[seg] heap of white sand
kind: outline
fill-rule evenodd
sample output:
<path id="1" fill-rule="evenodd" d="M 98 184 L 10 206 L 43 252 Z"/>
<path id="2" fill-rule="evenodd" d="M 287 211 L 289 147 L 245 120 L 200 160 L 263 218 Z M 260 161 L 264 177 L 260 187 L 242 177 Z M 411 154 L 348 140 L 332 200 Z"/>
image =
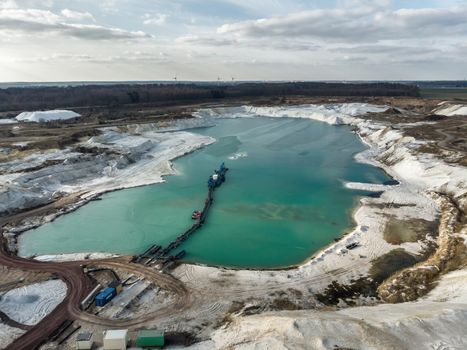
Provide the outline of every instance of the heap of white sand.
<path id="1" fill-rule="evenodd" d="M 41 255 L 34 257 L 35 260 L 42 261 L 50 261 L 61 262 L 72 261 L 85 260 L 104 259 L 116 257 L 120 255 L 109 253 L 105 253 L 93 252 L 88 253 L 84 252 L 85 253 L 73 253 L 49 255 Z"/>
<path id="2" fill-rule="evenodd" d="M 43 111 L 23 112 L 16 116 L 16 121 L 30 122 L 34 122 L 38 123 L 45 122 L 60 120 L 65 120 L 80 117 L 80 114 L 74 112 L 69 110 L 49 110 L 47 111 Z"/>
<path id="3" fill-rule="evenodd" d="M 5 293 L 0 300 L 0 310 L 13 320 L 19 323 L 27 325 L 34 325 L 38 323 L 54 309 L 57 305 L 63 301 L 66 295 L 67 288 L 65 283 L 60 280 L 50 280 L 43 282 L 33 284 L 18 288 L 13 289 Z"/>
<path id="4" fill-rule="evenodd" d="M 467 105 L 459 104 L 453 104 L 446 102 L 442 102 L 439 107 L 434 110 L 435 115 L 451 116 L 460 115 L 467 116 Z"/>

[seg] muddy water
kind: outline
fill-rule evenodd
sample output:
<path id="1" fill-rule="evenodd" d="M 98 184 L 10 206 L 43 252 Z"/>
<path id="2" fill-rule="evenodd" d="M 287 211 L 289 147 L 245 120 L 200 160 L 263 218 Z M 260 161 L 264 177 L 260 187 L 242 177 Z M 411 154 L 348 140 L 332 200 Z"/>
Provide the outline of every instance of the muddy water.
<path id="1" fill-rule="evenodd" d="M 180 247 L 187 251 L 186 260 L 201 263 L 238 267 L 278 268 L 303 262 L 352 226 L 351 213 L 362 193 L 343 188 L 343 181 L 382 183 L 389 179 L 380 169 L 354 162 L 353 156 L 366 148 L 346 126 L 332 126 L 314 121 L 294 119 L 241 118 L 219 120 L 218 126 L 192 131 L 215 137 L 219 142 L 174 162 L 180 175 L 167 177 L 167 183 L 104 194 L 102 201 L 96 201 L 37 229 L 21 235 L 20 251 L 22 255 L 100 251 L 130 254 L 140 253 L 153 243 L 165 245 L 192 224 L 191 215 L 193 210 L 202 208 L 206 194 L 208 176 L 223 160 L 231 169 L 227 175 L 227 182 L 215 192 L 215 202 L 205 226 Z"/>

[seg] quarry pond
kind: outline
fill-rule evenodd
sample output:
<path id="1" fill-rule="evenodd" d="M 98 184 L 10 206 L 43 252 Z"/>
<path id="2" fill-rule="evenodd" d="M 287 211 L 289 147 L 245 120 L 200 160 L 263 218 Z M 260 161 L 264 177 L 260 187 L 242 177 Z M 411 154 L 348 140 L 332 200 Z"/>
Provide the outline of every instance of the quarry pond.
<path id="1" fill-rule="evenodd" d="M 384 183 L 390 179 L 381 169 L 354 161 L 354 156 L 367 148 L 347 126 L 334 126 L 304 119 L 276 118 L 227 118 L 217 120 L 215 126 L 190 130 L 191 132 L 215 137 L 217 142 L 173 162 L 178 175 L 166 177 L 166 183 L 121 190 L 104 194 L 101 201 L 93 201 L 78 209 L 38 228 L 22 234 L 19 241 L 19 252 L 22 256 L 86 252 L 106 252 L 124 254 L 139 254 L 153 244 L 166 245 L 193 224 L 191 217 L 193 211 L 202 209 L 206 195 L 208 178 L 223 161 L 230 168 L 225 184 L 216 190 L 215 201 L 205 225 L 177 249 L 187 251 L 184 261 L 240 268 L 280 268 L 302 263 L 353 227 L 352 214 L 360 197 L 369 193 L 347 189 L 344 182 Z"/>

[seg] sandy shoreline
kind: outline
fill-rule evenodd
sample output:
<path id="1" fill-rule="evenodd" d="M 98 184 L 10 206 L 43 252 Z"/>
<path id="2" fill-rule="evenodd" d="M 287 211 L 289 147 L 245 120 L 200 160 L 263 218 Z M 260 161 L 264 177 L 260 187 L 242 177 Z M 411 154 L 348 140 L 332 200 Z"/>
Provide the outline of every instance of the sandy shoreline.
<path id="1" fill-rule="evenodd" d="M 336 113 L 318 114 L 314 111 L 309 115 L 296 115 L 296 110 L 300 110 L 302 106 L 292 107 L 295 113 L 292 117 L 306 118 L 334 125 L 341 124 L 346 124 L 358 127 L 357 136 L 370 148 L 355 156 L 357 161 L 382 168 L 387 174 L 401 182 L 399 185 L 383 185 L 348 183 L 343 184 L 348 188 L 382 192 L 380 199 L 362 198 L 359 205 L 353 209 L 353 218 L 356 224 L 355 228 L 349 233 L 345 234 L 340 241 L 324 247 L 308 260 L 297 266 L 288 267 L 287 270 L 296 268 L 301 269 L 310 264 L 315 264 L 330 254 L 335 254 L 346 247 L 344 246 L 362 239 L 362 227 L 381 235 L 384 225 L 376 223 L 378 215 L 375 211 L 368 208 L 368 203 L 376 202 L 387 203 L 394 201 L 393 194 L 401 201 L 401 191 L 414 192 L 411 187 L 404 183 L 402 178 L 389 167 L 376 160 L 379 151 L 377 141 L 367 136 L 374 130 L 380 130 L 386 126 L 380 124 L 364 121 L 354 116 L 365 110 L 365 105 L 355 104 L 356 109 L 355 113 L 350 112 L 348 116 L 336 115 Z M 78 188 L 86 194 L 80 195 L 80 201 L 64 208 L 55 214 L 44 217 L 38 217 L 19 227 L 13 228 L 9 231 L 15 235 L 53 220 L 58 216 L 75 210 L 101 194 L 120 189 L 158 183 L 163 181 L 162 176 L 174 173 L 171 161 L 189 152 L 185 151 L 167 158 L 165 169 L 156 180 L 152 179 L 138 182 L 133 179 L 122 186 L 109 185 Z M 200 122 L 200 117 L 178 126 L 166 128 L 165 132 L 187 127 L 205 125 L 211 125 L 220 114 L 232 117 L 242 117 L 242 113 L 254 111 L 256 115 L 287 117 L 287 110 L 282 108 L 279 115 L 274 114 L 275 108 L 248 107 L 229 108 L 195 112 L 195 115 L 206 119 Z M 360 255 L 368 255 L 372 256 L 381 255 L 383 251 L 375 254 L 363 243 L 359 249 Z M 436 208 L 431 208 L 430 212 L 423 215 L 423 219 L 432 220 L 436 218 L 437 212 Z M 419 215 L 422 210 L 421 206 L 426 206 L 428 200 L 415 191 L 421 204 L 417 209 Z M 140 126 L 128 127 L 128 129 L 138 132 L 151 129 L 150 125 Z M 407 244 L 403 247 L 413 253 L 420 252 L 421 247 L 417 248 L 415 244 Z M 367 109 L 373 112 L 383 112 L 387 107 L 375 107 L 369 106 Z M 352 108 L 353 104 L 348 104 L 340 109 L 347 110 Z M 68 259 L 74 259 L 73 254 L 66 254 Z M 51 260 L 53 256 L 48 255 L 46 259 Z M 386 246 L 385 252 L 389 251 L 390 246 Z M 78 254 L 75 259 L 79 259 L 82 254 Z M 192 151 L 196 150 L 200 146 L 196 146 Z M 341 113 L 339 107 L 337 113 Z M 57 259 L 63 259 L 63 255 Z"/>
<path id="2" fill-rule="evenodd" d="M 399 181 L 399 185 L 383 185 L 348 183 L 344 186 L 354 189 L 360 189 L 370 191 L 383 191 L 381 197 L 376 199 L 365 197 L 361 199 L 359 206 L 355 208 L 353 217 L 357 226 L 350 232 L 344 235 L 340 240 L 323 248 L 307 261 L 296 267 L 298 271 L 308 270 L 311 265 L 318 265 L 325 260 L 331 260 L 330 255 L 336 256 L 340 261 L 345 260 L 338 252 L 344 249 L 346 245 L 356 242 L 361 244 L 358 250 L 360 256 L 365 254 L 366 258 L 361 258 L 361 272 L 365 272 L 364 266 L 369 267 L 372 259 L 390 251 L 393 247 L 381 238 L 376 242 L 363 232 L 373 232 L 373 236 L 382 235 L 385 223 L 377 221 L 382 218 L 377 211 L 371 208 L 371 204 L 378 203 L 390 203 L 397 199 L 399 204 L 418 205 L 416 209 L 412 209 L 410 214 L 400 216 L 406 218 L 410 217 L 422 218 L 430 221 L 435 220 L 438 213 L 437 208 L 431 200 L 418 192 L 418 188 L 413 188 L 405 182 L 403 178 L 389 167 L 374 159 L 378 155 L 377 144 L 364 136 L 372 128 L 380 130 L 386 126 L 377 123 L 369 124 L 354 116 L 336 118 L 336 116 L 322 117 L 317 118 L 312 114 L 309 119 L 325 122 L 332 125 L 347 124 L 359 127 L 357 134 L 363 142 L 371 148 L 356 155 L 356 160 L 360 162 L 370 164 L 381 168 L 393 178 Z M 418 244 L 406 243 L 399 245 L 414 254 L 420 253 L 422 247 Z M 327 268 L 337 265 L 346 266 L 345 262 L 338 264 L 334 261 L 327 261 Z M 193 265 L 192 269 L 209 269 L 216 268 L 201 265 Z M 281 116 L 286 113 L 282 109 L 278 115 L 266 114 L 264 110 L 259 115 L 269 116 Z M 233 110 L 234 118 L 243 113 L 238 108 Z M 230 112 L 220 109 L 213 112 L 221 114 Z M 410 200 L 404 196 L 405 192 L 413 194 Z M 251 111 L 255 107 L 244 107 L 244 110 Z M 240 273 L 252 270 L 234 270 Z M 418 203 L 414 203 L 414 196 Z M 378 252 L 374 251 L 378 245 Z M 183 271 L 183 266 L 178 268 Z M 426 206 L 429 201 L 431 205 Z"/>

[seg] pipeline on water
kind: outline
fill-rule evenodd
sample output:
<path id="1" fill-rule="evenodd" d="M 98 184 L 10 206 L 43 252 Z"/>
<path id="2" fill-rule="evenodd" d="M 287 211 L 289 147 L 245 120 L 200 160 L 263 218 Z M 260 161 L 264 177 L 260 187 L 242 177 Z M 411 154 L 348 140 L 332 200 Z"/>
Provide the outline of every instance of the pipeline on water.
<path id="1" fill-rule="evenodd" d="M 204 206 L 201 215 L 191 227 L 174 239 L 169 245 L 164 248 L 156 244 L 154 244 L 149 247 L 141 254 L 133 258 L 134 262 L 139 263 L 143 259 L 147 259 L 144 264 L 148 265 L 157 260 L 164 259 L 164 265 L 173 263 L 174 261 L 182 258 L 187 253 L 183 250 L 174 256 L 168 254 L 181 245 L 185 241 L 195 232 L 202 227 L 206 220 L 210 209 L 214 200 L 214 190 L 224 182 L 226 173 L 229 169 L 222 163 L 219 169 L 214 171 L 214 174 L 209 177 L 208 184 L 208 191 Z"/>

